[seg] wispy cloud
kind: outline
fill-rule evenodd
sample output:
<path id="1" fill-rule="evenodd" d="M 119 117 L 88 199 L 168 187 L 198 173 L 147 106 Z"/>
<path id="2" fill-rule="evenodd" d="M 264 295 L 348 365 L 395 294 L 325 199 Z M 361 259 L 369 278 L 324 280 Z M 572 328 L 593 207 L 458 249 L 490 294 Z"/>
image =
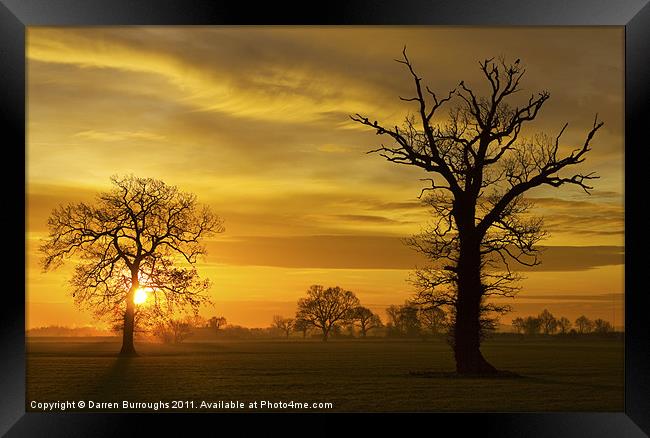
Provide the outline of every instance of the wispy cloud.
<path id="1" fill-rule="evenodd" d="M 163 135 L 156 134 L 151 132 L 137 131 L 106 131 L 84 130 L 76 133 L 74 136 L 90 140 L 94 140 L 112 142 L 117 142 L 126 141 L 134 139 L 161 142 L 165 141 L 166 137 Z"/>

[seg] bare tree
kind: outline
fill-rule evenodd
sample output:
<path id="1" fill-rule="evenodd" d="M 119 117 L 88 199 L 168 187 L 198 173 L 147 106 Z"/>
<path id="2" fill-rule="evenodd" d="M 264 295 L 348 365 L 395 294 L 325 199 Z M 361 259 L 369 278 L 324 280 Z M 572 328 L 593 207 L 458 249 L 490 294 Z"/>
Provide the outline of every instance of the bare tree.
<path id="1" fill-rule="evenodd" d="M 388 318 L 387 326 L 389 335 L 413 337 L 420 335 L 422 326 L 418 314 L 420 309 L 418 305 L 413 302 L 407 301 L 402 305 L 392 305 L 387 308 L 386 311 Z"/>
<path id="2" fill-rule="evenodd" d="M 178 344 L 182 342 L 193 333 L 193 327 L 189 319 L 176 319 L 172 318 L 167 320 L 157 320 L 153 328 L 153 334 L 157 337 L 164 343 L 168 344 L 171 343 Z"/>
<path id="3" fill-rule="evenodd" d="M 227 320 L 225 317 L 221 316 L 214 316 L 209 319 L 208 322 L 209 327 L 213 329 L 217 332 L 219 332 L 219 330 L 227 325 Z"/>
<path id="4" fill-rule="evenodd" d="M 540 333 L 542 325 L 541 319 L 531 316 L 529 316 L 523 319 L 523 325 L 524 333 L 528 335 L 535 335 Z"/>
<path id="5" fill-rule="evenodd" d="M 542 332 L 545 334 L 553 334 L 557 329 L 557 321 L 555 317 L 545 308 L 538 317 L 539 321 L 540 320 Z"/>
<path id="6" fill-rule="evenodd" d="M 516 333 L 520 334 L 524 332 L 525 327 L 525 323 L 523 318 L 519 317 L 512 319 L 512 325 Z"/>
<path id="7" fill-rule="evenodd" d="M 312 326 L 310 322 L 306 320 L 300 318 L 296 318 L 294 324 L 294 330 L 302 333 L 304 339 L 305 338 L 306 338 L 308 332 Z"/>
<path id="8" fill-rule="evenodd" d="M 346 323 L 352 318 L 352 310 L 360 304 L 358 299 L 353 292 L 344 290 L 339 287 L 330 287 L 326 289 L 320 285 L 312 285 L 307 292 L 307 297 L 301 298 L 298 302 L 298 310 L 296 315 L 296 319 L 307 321 L 311 325 L 321 330 L 323 334 L 323 341 L 327 341 L 330 333 L 338 323 Z"/>
<path id="9" fill-rule="evenodd" d="M 612 324 L 608 321 L 599 318 L 593 321 L 593 329 L 594 333 L 608 333 L 613 332 L 613 328 Z"/>
<path id="10" fill-rule="evenodd" d="M 560 144 L 566 123 L 555 137 L 540 134 L 525 140 L 521 134 L 524 126 L 535 119 L 550 95 L 547 91 L 543 91 L 516 105 L 510 103 L 521 89 L 520 84 L 525 70 L 518 60 L 509 65 L 503 60 L 488 59 L 478 64 L 489 89 L 487 96 L 480 96 L 462 80 L 454 90 L 441 97 L 423 85 L 404 49 L 403 58 L 397 61 L 406 67 L 413 81 L 415 96 L 400 99 L 416 104 L 415 115 L 407 115 L 402 126 L 388 126 L 358 114 L 351 116 L 353 120 L 374 130 L 378 135 L 387 136 L 391 143 L 372 150 L 393 163 L 418 167 L 437 177 L 427 179 L 432 184 L 420 194 L 435 213 L 435 219 L 430 227 L 410 240 L 410 245 L 430 258 L 431 266 L 416 271 L 416 286 L 432 295 L 439 305 L 451 307 L 454 311 L 453 344 L 457 373 L 493 373 L 497 370 L 486 361 L 480 350 L 482 298 L 494 296 L 513 296 L 517 290 L 513 282 L 519 278 L 509 270 L 512 262 L 533 266 L 538 264 L 536 245 L 544 236 L 541 219 L 527 215 L 532 204 L 522 197 L 530 189 L 541 186 L 559 187 L 566 184 L 577 186 L 587 192 L 591 189 L 587 182 L 597 177 L 592 173 L 563 174 L 565 170 L 584 162 L 594 135 L 603 124 L 596 118 L 583 143 L 566 153 Z M 441 113 L 451 105 L 447 114 Z M 436 122 L 445 116 L 447 121 Z"/>
<path id="11" fill-rule="evenodd" d="M 382 327 L 383 325 L 380 317 L 369 309 L 363 306 L 359 306 L 354 309 L 352 313 L 352 318 L 354 323 L 359 329 L 362 337 L 366 337 L 368 331 L 373 329 Z"/>
<path id="12" fill-rule="evenodd" d="M 586 316 L 582 315 L 575 320 L 575 325 L 578 333 L 589 333 L 593 330 L 594 326 L 594 322 L 588 318 Z"/>
<path id="13" fill-rule="evenodd" d="M 289 338 L 290 334 L 293 329 L 295 320 L 294 319 L 286 318 L 280 315 L 274 315 L 272 322 L 272 327 L 278 329 L 284 334 L 286 338 Z"/>
<path id="14" fill-rule="evenodd" d="M 422 327 L 426 328 L 434 335 L 441 333 L 448 324 L 447 317 L 443 309 L 439 307 L 423 307 L 418 310 L 418 317 Z"/>
<path id="15" fill-rule="evenodd" d="M 569 319 L 565 317 L 560 317 L 557 322 L 558 329 L 561 334 L 565 334 L 569 332 L 571 329 L 571 323 Z"/>
<path id="16" fill-rule="evenodd" d="M 206 293 L 210 281 L 200 279 L 194 266 L 199 256 L 206 253 L 201 241 L 204 237 L 223 231 L 221 220 L 206 206 L 202 207 L 197 204 L 195 195 L 183 192 L 159 180 L 128 176 L 111 178 L 112 190 L 99 194 L 94 204 L 78 203 L 57 207 L 48 218 L 49 237 L 40 248 L 44 256 L 42 262 L 44 270 L 58 267 L 66 258 L 79 257 L 71 282 L 76 304 L 90 307 L 99 318 L 119 312 L 123 315 L 123 328 L 122 355 L 136 355 L 132 337 L 135 329 L 136 300 L 139 295 L 145 297 L 150 310 L 162 317 L 189 307 L 196 313 L 200 305 L 208 301 Z M 180 258 L 187 266 L 178 266 Z"/>

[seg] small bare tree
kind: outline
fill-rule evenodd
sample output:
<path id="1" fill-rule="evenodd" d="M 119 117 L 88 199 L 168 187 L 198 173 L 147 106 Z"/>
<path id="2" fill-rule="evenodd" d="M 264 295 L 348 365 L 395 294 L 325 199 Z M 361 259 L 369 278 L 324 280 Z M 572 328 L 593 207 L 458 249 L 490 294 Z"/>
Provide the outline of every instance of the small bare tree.
<path id="1" fill-rule="evenodd" d="M 355 307 L 359 306 L 359 301 L 353 292 L 344 290 L 338 286 L 326 288 L 320 285 L 312 285 L 307 292 L 307 297 L 301 298 L 298 302 L 298 310 L 296 315 L 296 319 L 306 321 L 313 326 L 321 330 L 323 334 L 323 341 L 327 341 L 330 334 L 336 327 L 338 323 L 347 323 L 352 317 L 352 312 Z"/>
<path id="2" fill-rule="evenodd" d="M 557 321 L 557 326 L 560 333 L 560 334 L 564 334 L 568 333 L 571 329 L 571 323 L 569 319 L 563 316 L 564 317 L 560 317 Z"/>
<path id="3" fill-rule="evenodd" d="M 353 322 L 359 329 L 362 337 L 366 337 L 368 331 L 373 329 L 382 327 L 383 325 L 380 317 L 369 309 L 362 306 L 360 306 L 352 310 L 352 318 Z"/>
<path id="4" fill-rule="evenodd" d="M 593 324 L 594 328 L 593 329 L 594 333 L 609 333 L 614 331 L 612 324 L 608 321 L 599 318 L 595 320 L 594 319 Z"/>
<path id="5" fill-rule="evenodd" d="M 294 324 L 294 330 L 302 333 L 303 338 L 306 338 L 309 331 L 312 326 L 310 322 L 306 320 L 298 318 L 296 318 Z"/>
<path id="6" fill-rule="evenodd" d="M 200 305 L 208 301 L 206 293 L 210 281 L 200 279 L 195 267 L 198 257 L 206 253 L 201 241 L 206 236 L 223 231 L 222 221 L 207 208 L 197 204 L 195 195 L 183 192 L 159 180 L 129 176 L 111 178 L 112 190 L 99 194 L 94 204 L 80 203 L 61 206 L 54 210 L 48 220 L 49 237 L 40 248 L 44 256 L 42 262 L 44 270 L 58 267 L 66 258 L 79 257 L 71 282 L 76 304 L 91 308 L 99 318 L 118 313 L 123 315 L 123 327 L 122 355 L 136 355 L 132 336 L 135 329 L 136 299 L 140 296 L 147 301 L 148 311 L 156 313 L 162 318 L 189 307 L 196 313 Z M 186 266 L 178 266 L 178 258 L 186 262 Z"/>
<path id="7" fill-rule="evenodd" d="M 153 334 L 164 343 L 168 344 L 172 343 L 175 344 L 180 344 L 187 338 L 193 334 L 193 327 L 191 322 L 187 319 L 176 318 L 172 318 L 167 320 L 157 320 L 153 327 Z"/>
<path id="8" fill-rule="evenodd" d="M 422 327 L 419 317 L 419 306 L 413 302 L 407 301 L 402 305 L 391 305 L 386 308 L 386 313 L 388 317 L 387 330 L 387 335 L 414 337 L 420 335 Z"/>
<path id="9" fill-rule="evenodd" d="M 213 329 L 218 333 L 221 328 L 225 327 L 227 323 L 227 319 L 225 317 L 221 316 L 214 316 L 209 319 L 208 322 L 209 327 Z"/>
<path id="10" fill-rule="evenodd" d="M 544 334 L 553 334 L 557 329 L 558 322 L 557 322 L 556 318 L 552 315 L 548 309 L 544 309 L 538 317 L 541 323 L 541 329 Z"/>
<path id="11" fill-rule="evenodd" d="M 578 333 L 584 334 L 585 333 L 589 333 L 593 330 L 594 326 L 594 322 L 582 314 L 581 316 L 576 319 L 575 321 L 575 325 Z"/>
<path id="12" fill-rule="evenodd" d="M 272 327 L 278 329 L 284 334 L 286 338 L 289 338 L 290 334 L 293 329 L 295 320 L 290 318 L 285 318 L 280 315 L 274 315 L 272 322 Z"/>
<path id="13" fill-rule="evenodd" d="M 584 162 L 594 135 L 603 124 L 596 118 L 583 143 L 568 151 L 560 144 L 566 123 L 555 137 L 541 133 L 527 140 L 521 135 L 524 126 L 535 119 L 550 95 L 546 90 L 516 104 L 510 104 L 518 94 L 525 70 L 518 60 L 508 65 L 504 60 L 488 59 L 478 64 L 488 87 L 487 96 L 481 96 L 462 80 L 454 90 L 441 97 L 423 85 L 404 49 L 403 56 L 398 62 L 405 66 L 413 81 L 415 96 L 400 99 L 415 104 L 415 115 L 408 114 L 402 126 L 388 126 L 360 114 L 350 116 L 353 120 L 388 138 L 391 144 L 383 144 L 373 151 L 393 163 L 418 167 L 437 177 L 427 179 L 431 184 L 420 195 L 433 211 L 435 218 L 431 226 L 410 240 L 410 245 L 431 259 L 431 266 L 416 271 L 414 283 L 437 305 L 450 307 L 454 323 L 452 336 L 457 372 L 463 374 L 496 373 L 496 369 L 486 361 L 480 350 L 482 315 L 489 310 L 484 299 L 494 296 L 513 296 L 517 290 L 514 283 L 519 277 L 509 270 L 511 262 L 532 266 L 538 264 L 536 245 L 544 236 L 541 219 L 529 216 L 531 203 L 522 196 L 531 189 L 541 186 L 559 187 L 567 184 L 577 186 L 587 192 L 592 188 L 587 183 L 597 177 L 592 173 L 563 174 L 565 170 Z"/>
<path id="14" fill-rule="evenodd" d="M 421 307 L 418 312 L 418 317 L 421 323 L 422 327 L 428 329 L 432 334 L 436 335 L 444 331 L 448 323 L 446 313 L 439 307 Z"/>
<path id="15" fill-rule="evenodd" d="M 520 334 L 524 332 L 525 324 L 524 319 L 520 317 L 519 317 L 512 319 L 512 325 L 514 329 L 517 334 Z"/>
<path id="16" fill-rule="evenodd" d="M 524 318 L 523 327 L 525 335 L 536 335 L 540 333 L 542 325 L 541 319 L 531 316 L 527 316 L 529 317 Z"/>

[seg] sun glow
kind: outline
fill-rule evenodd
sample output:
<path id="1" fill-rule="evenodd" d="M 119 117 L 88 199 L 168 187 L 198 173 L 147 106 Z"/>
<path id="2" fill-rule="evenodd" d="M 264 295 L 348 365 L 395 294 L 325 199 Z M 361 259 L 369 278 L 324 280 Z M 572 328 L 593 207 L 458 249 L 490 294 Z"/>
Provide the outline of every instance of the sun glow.
<path id="1" fill-rule="evenodd" d="M 141 304 L 145 302 L 147 298 L 147 293 L 144 289 L 140 288 L 138 288 L 135 292 L 134 297 L 133 299 L 135 304 Z"/>

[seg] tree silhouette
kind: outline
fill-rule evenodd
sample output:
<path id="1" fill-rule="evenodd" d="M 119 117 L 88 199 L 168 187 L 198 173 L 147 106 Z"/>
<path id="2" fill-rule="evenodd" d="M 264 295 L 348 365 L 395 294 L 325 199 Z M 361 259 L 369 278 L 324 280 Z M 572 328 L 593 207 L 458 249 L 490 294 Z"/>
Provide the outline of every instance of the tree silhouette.
<path id="1" fill-rule="evenodd" d="M 223 327 L 225 327 L 227 323 L 227 319 L 225 317 L 221 316 L 214 316 L 209 319 L 208 322 L 209 327 L 213 329 L 217 332 Z"/>
<path id="2" fill-rule="evenodd" d="M 608 321 L 599 318 L 593 321 L 593 329 L 594 333 L 609 333 L 613 331 L 613 327 L 611 323 Z"/>
<path id="3" fill-rule="evenodd" d="M 542 322 L 538 317 L 529 316 L 523 319 L 523 329 L 525 334 L 530 335 L 535 335 L 540 333 L 542 325 Z"/>
<path id="4" fill-rule="evenodd" d="M 586 316 L 582 315 L 575 320 L 575 325 L 578 333 L 590 333 L 593 329 L 594 326 L 594 322 L 588 318 Z"/>
<path id="5" fill-rule="evenodd" d="M 272 322 L 272 327 L 278 329 L 284 334 L 286 338 L 289 338 L 290 334 L 293 329 L 295 320 L 294 319 L 286 318 L 280 315 L 274 315 Z"/>
<path id="6" fill-rule="evenodd" d="M 388 323 L 387 325 L 389 334 L 400 336 L 414 337 L 419 335 L 421 331 L 421 322 L 419 318 L 419 308 L 417 304 L 408 301 L 401 305 L 391 305 L 386 310 L 388 317 Z"/>
<path id="7" fill-rule="evenodd" d="M 121 355 L 136 355 L 132 337 L 135 329 L 136 292 L 146 294 L 148 311 L 162 317 L 172 314 L 176 311 L 191 308 L 196 314 L 200 305 L 208 301 L 206 293 L 210 281 L 200 279 L 194 266 L 199 256 L 206 253 L 201 241 L 204 237 L 223 231 L 221 220 L 206 206 L 202 207 L 197 204 L 195 195 L 183 192 L 158 180 L 131 176 L 121 177 L 113 176 L 111 180 L 113 187 L 110 191 L 98 194 L 94 204 L 78 203 L 57 207 L 48 218 L 49 237 L 40 248 L 43 255 L 42 263 L 45 271 L 59 266 L 66 259 L 77 256 L 80 260 L 75 268 L 71 281 L 76 305 L 90 307 L 99 318 L 120 313 L 123 319 L 123 335 Z M 178 266 L 180 258 L 187 266 Z"/>
<path id="8" fill-rule="evenodd" d="M 545 334 L 552 334 L 556 331 L 558 322 L 555 317 L 545 308 L 538 317 L 539 321 L 540 320 L 542 332 Z"/>
<path id="9" fill-rule="evenodd" d="M 515 330 L 515 332 L 519 334 L 524 333 L 525 329 L 525 322 L 523 318 L 519 317 L 512 319 L 512 325 Z"/>
<path id="10" fill-rule="evenodd" d="M 394 163 L 418 167 L 437 177 L 427 179 L 432 185 L 419 194 L 433 210 L 435 219 L 431 227 L 410 240 L 410 245 L 431 259 L 431 266 L 416 271 L 415 284 L 422 291 L 429 293 L 438 305 L 451 307 L 455 321 L 452 334 L 457 373 L 493 373 L 497 371 L 483 356 L 480 350 L 481 332 L 481 313 L 486 311 L 484 298 L 494 296 L 514 296 L 517 289 L 513 283 L 519 277 L 511 272 L 509 264 L 514 262 L 532 266 L 538 264 L 535 246 L 544 236 L 541 220 L 526 215 L 532 204 L 522 196 L 530 189 L 541 186 L 559 187 L 566 184 L 575 185 L 587 192 L 591 187 L 586 183 L 597 177 L 593 173 L 565 175 L 563 171 L 584 161 L 594 135 L 603 124 L 596 118 L 583 144 L 566 153 L 560 143 L 566 124 L 555 137 L 540 134 L 527 141 L 521 134 L 524 126 L 535 119 L 550 94 L 545 90 L 513 106 L 510 102 L 517 95 L 525 70 L 519 60 L 509 65 L 503 60 L 488 59 L 478 64 L 489 89 L 487 96 L 479 96 L 463 81 L 442 98 L 423 85 L 404 49 L 403 58 L 397 61 L 406 66 L 414 84 L 415 96 L 399 99 L 416 104 L 416 115 L 407 115 L 402 126 L 387 126 L 360 114 L 352 115 L 351 119 L 374 130 L 377 135 L 387 136 L 392 143 L 371 151 Z M 446 114 L 440 112 L 457 102 Z M 439 121 L 445 115 L 447 121 Z"/>
<path id="11" fill-rule="evenodd" d="M 418 309 L 418 317 L 420 321 L 422 327 L 427 328 L 433 335 L 438 334 L 442 332 L 446 326 L 447 322 L 447 318 L 445 312 L 441 308 L 437 307 L 426 307 Z"/>
<path id="12" fill-rule="evenodd" d="M 294 324 L 294 330 L 302 333 L 304 339 L 305 337 L 306 339 L 307 333 L 312 326 L 310 322 L 306 320 L 300 318 L 296 318 Z"/>
<path id="13" fill-rule="evenodd" d="M 558 319 L 557 324 L 560 334 L 564 334 L 568 333 L 571 329 L 571 323 L 569 319 L 565 317 L 562 317 Z"/>
<path id="14" fill-rule="evenodd" d="M 194 327 L 188 319 L 179 319 L 171 318 L 167 320 L 159 320 L 154 324 L 153 331 L 154 335 L 160 339 L 163 343 L 168 344 L 172 343 L 177 344 L 182 343 L 187 338 L 192 335 Z"/>
<path id="15" fill-rule="evenodd" d="M 381 319 L 378 314 L 373 313 L 370 309 L 360 306 L 354 309 L 353 308 L 352 317 L 353 321 L 360 331 L 362 337 L 366 337 L 368 331 L 372 329 L 382 327 Z"/>
<path id="16" fill-rule="evenodd" d="M 321 330 L 323 334 L 323 341 L 327 341 L 331 331 L 336 329 L 338 323 L 345 323 L 350 321 L 352 317 L 352 311 L 360 304 L 358 298 L 350 291 L 346 291 L 339 287 L 331 287 L 326 289 L 320 285 L 312 285 L 307 292 L 307 297 L 301 298 L 298 302 L 298 310 L 296 315 L 296 319 L 306 321 L 313 326 Z"/>

